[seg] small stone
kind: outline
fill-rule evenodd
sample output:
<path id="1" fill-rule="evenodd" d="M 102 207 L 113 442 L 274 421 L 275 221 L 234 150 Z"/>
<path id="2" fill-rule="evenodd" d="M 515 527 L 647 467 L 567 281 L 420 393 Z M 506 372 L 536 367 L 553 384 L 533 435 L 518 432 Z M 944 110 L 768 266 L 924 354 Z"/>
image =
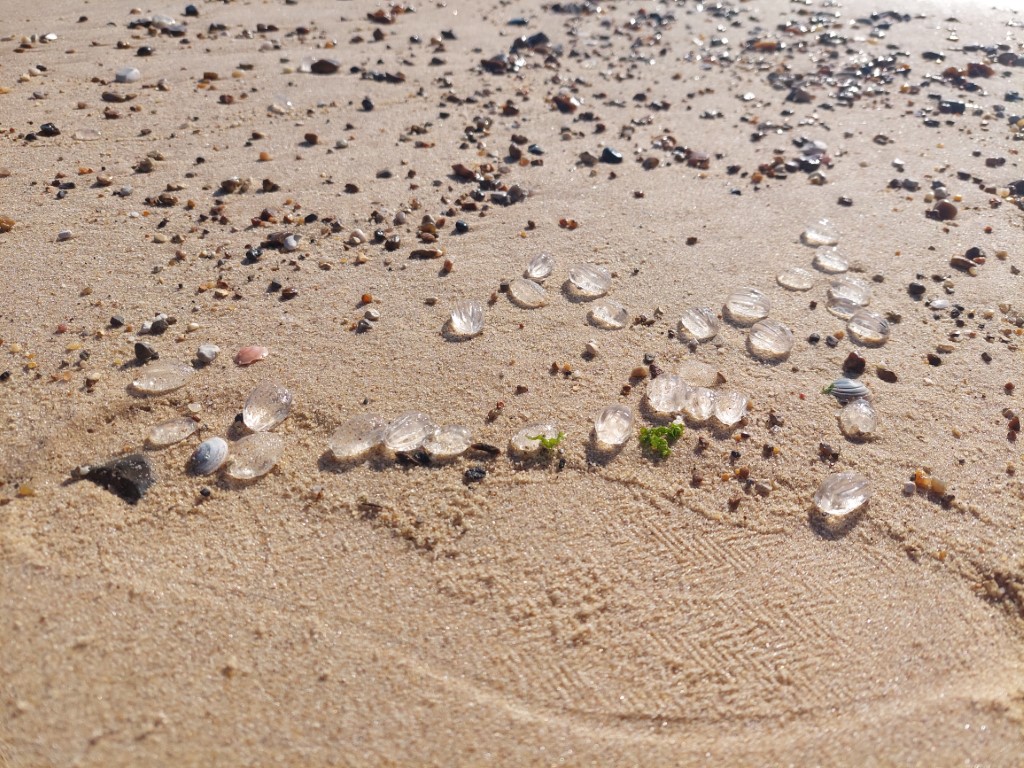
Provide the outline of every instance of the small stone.
<path id="1" fill-rule="evenodd" d="M 242 366 L 247 366 L 264 359 L 269 355 L 269 349 L 262 346 L 255 345 L 241 348 L 236 354 L 234 360 L 237 365 Z"/>
<path id="2" fill-rule="evenodd" d="M 486 478 L 487 471 L 485 467 L 477 465 L 469 468 L 464 472 L 463 476 L 467 482 L 479 482 Z"/>
<path id="3" fill-rule="evenodd" d="M 333 74 L 339 71 L 340 67 L 340 62 L 332 59 L 318 59 L 309 64 L 309 71 L 314 74 L 325 75 Z"/>
<path id="4" fill-rule="evenodd" d="M 138 362 L 143 363 L 153 360 L 159 359 L 159 353 L 152 345 L 146 342 L 136 342 L 134 345 L 134 351 L 135 357 Z"/>
<path id="5" fill-rule="evenodd" d="M 131 83 L 136 82 L 141 78 L 141 74 L 138 69 L 131 67 L 127 67 L 119 70 L 115 73 L 115 80 L 119 83 Z"/>
<path id="6" fill-rule="evenodd" d="M 594 424 L 594 432 L 596 440 L 599 444 L 607 446 L 619 446 L 626 442 L 632 434 L 633 420 L 632 410 L 628 406 L 620 405 L 609 405 L 596 418 Z"/>
<path id="7" fill-rule="evenodd" d="M 822 483 L 818 490 L 814 495 L 814 503 L 820 511 L 829 516 L 843 517 L 863 506 L 870 499 L 870 483 L 866 477 L 856 472 L 845 472 L 828 476 Z"/>
<path id="8" fill-rule="evenodd" d="M 83 477 L 88 480 L 104 488 L 132 504 L 138 502 L 155 483 L 156 479 L 151 463 L 146 456 L 136 453 L 115 459 L 105 464 L 90 467 Z"/>
<path id="9" fill-rule="evenodd" d="M 866 360 L 860 355 L 855 352 L 850 352 L 844 362 L 842 367 L 844 372 L 849 376 L 858 376 L 864 372 L 866 365 Z"/>
<path id="10" fill-rule="evenodd" d="M 602 162 L 610 164 L 621 164 L 623 161 L 623 157 L 622 153 L 609 147 L 605 147 L 602 152 L 600 159 Z"/>
<path id="11" fill-rule="evenodd" d="M 247 399 L 242 412 L 243 422 L 247 428 L 254 432 L 264 432 L 272 429 L 284 421 L 290 413 L 293 403 L 293 395 L 287 388 L 268 381 L 260 384 L 255 388 Z"/>
<path id="12" fill-rule="evenodd" d="M 231 478 L 244 481 L 258 478 L 270 472 L 278 462 L 283 452 L 284 441 L 279 435 L 269 432 L 257 432 L 241 439 L 232 445 L 231 460 L 225 472 Z"/>
<path id="13" fill-rule="evenodd" d="M 205 365 L 212 364 L 220 352 L 220 348 L 214 344 L 204 344 L 199 346 L 196 353 L 196 357 L 199 362 Z"/>
<path id="14" fill-rule="evenodd" d="M 931 209 L 931 213 L 933 217 L 941 221 L 946 221 L 955 219 L 958 213 L 957 207 L 952 203 L 946 200 L 942 200 Z"/>

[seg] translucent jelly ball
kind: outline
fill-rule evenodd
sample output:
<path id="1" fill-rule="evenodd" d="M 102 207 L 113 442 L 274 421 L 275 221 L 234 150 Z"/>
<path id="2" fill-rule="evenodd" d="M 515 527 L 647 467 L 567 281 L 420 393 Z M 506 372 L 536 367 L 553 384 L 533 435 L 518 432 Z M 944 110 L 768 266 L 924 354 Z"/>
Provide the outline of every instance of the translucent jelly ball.
<path id="1" fill-rule="evenodd" d="M 528 425 L 517 432 L 510 441 L 510 446 L 513 451 L 520 455 L 536 454 L 541 448 L 540 439 L 534 439 L 540 436 L 549 439 L 557 438 L 559 431 L 557 425 L 550 422 L 543 422 Z"/>
<path id="2" fill-rule="evenodd" d="M 733 322 L 742 325 L 750 325 L 764 318 L 769 314 L 771 303 L 767 296 L 758 289 L 751 287 L 742 287 L 733 292 L 727 299 L 724 306 L 724 312 Z"/>
<path id="3" fill-rule="evenodd" d="M 383 443 L 384 428 L 386 424 L 385 420 L 379 416 L 372 414 L 360 414 L 352 417 L 336 428 L 329 438 L 328 445 L 335 459 L 339 461 L 345 461 L 357 458 L 379 446 Z"/>
<path id="4" fill-rule="evenodd" d="M 716 406 L 716 395 L 713 390 L 703 387 L 693 387 L 690 392 L 683 409 L 686 417 L 694 423 L 702 424 L 709 420 L 715 412 Z"/>
<path id="5" fill-rule="evenodd" d="M 455 458 L 466 452 L 472 443 L 472 436 L 469 429 L 463 426 L 451 425 L 440 428 L 423 443 L 423 449 L 434 459 L 443 460 Z"/>
<path id="6" fill-rule="evenodd" d="M 192 435 L 198 429 L 198 425 L 191 417 L 177 417 L 159 423 L 151 427 L 145 440 L 151 447 L 158 448 L 166 447 L 182 441 Z"/>
<path id="7" fill-rule="evenodd" d="M 714 312 L 710 308 L 702 307 L 684 309 L 679 321 L 679 333 L 681 337 L 690 339 L 697 342 L 705 342 L 715 337 L 720 329 L 720 323 Z"/>
<path id="8" fill-rule="evenodd" d="M 775 360 L 782 359 L 788 356 L 793 346 L 794 340 L 792 332 L 786 326 L 779 322 L 771 319 L 766 319 L 756 323 L 750 330 L 747 341 L 750 353 L 755 357 L 766 360 Z"/>
<path id="9" fill-rule="evenodd" d="M 850 317 L 847 327 L 851 336 L 858 341 L 867 345 L 880 345 L 886 342 L 890 334 L 890 326 L 887 320 L 881 314 L 865 309 L 859 309 Z"/>
<path id="10" fill-rule="evenodd" d="M 776 278 L 779 285 L 788 290 L 795 291 L 806 291 L 813 287 L 814 283 L 814 274 L 808 270 L 798 267 L 791 267 L 779 273 Z"/>
<path id="11" fill-rule="evenodd" d="M 602 299 L 594 304 L 588 315 L 591 325 L 610 330 L 617 330 L 625 327 L 628 320 L 628 313 L 624 306 L 618 302 L 611 299 Z"/>
<path id="12" fill-rule="evenodd" d="M 828 291 L 829 298 L 834 299 L 843 298 L 858 306 L 865 306 L 870 302 L 872 294 L 870 287 L 864 280 L 848 275 L 840 275 L 831 281 Z"/>
<path id="13" fill-rule="evenodd" d="M 869 499 L 871 494 L 869 481 L 866 477 L 859 473 L 851 471 L 830 475 L 824 480 L 813 498 L 815 504 L 820 511 L 827 515 L 841 517 L 848 515 L 864 505 Z"/>
<path id="14" fill-rule="evenodd" d="M 293 401 L 292 393 L 287 389 L 272 382 L 263 382 L 256 387 L 248 398 L 243 409 L 243 422 L 252 432 L 261 432 L 270 430 L 285 420 L 289 415 Z"/>
<path id="15" fill-rule="evenodd" d="M 541 282 L 545 280 L 552 274 L 555 262 L 552 256 L 547 253 L 540 253 L 528 262 L 524 275 L 529 280 Z"/>
<path id="16" fill-rule="evenodd" d="M 801 235 L 801 240 L 806 244 L 814 247 L 827 246 L 832 246 L 838 243 L 839 239 L 839 235 L 838 230 L 830 220 L 826 219 L 820 219 L 807 227 Z"/>
<path id="17" fill-rule="evenodd" d="M 517 278 L 509 284 L 508 294 L 511 300 L 521 307 L 530 309 L 543 306 L 547 300 L 545 289 L 535 281 L 523 278 Z"/>
<path id="18" fill-rule="evenodd" d="M 232 445 L 231 460 L 225 472 L 228 476 L 240 480 L 250 480 L 263 476 L 272 470 L 282 456 L 284 441 L 279 435 L 269 432 L 258 432 L 244 437 Z"/>
<path id="19" fill-rule="evenodd" d="M 689 395 L 689 387 L 683 379 L 676 375 L 663 373 L 649 382 L 646 396 L 648 404 L 655 413 L 674 414 L 682 411 Z"/>
<path id="20" fill-rule="evenodd" d="M 632 410 L 628 406 L 620 405 L 610 405 L 601 411 L 595 419 L 594 426 L 594 432 L 597 443 L 608 446 L 619 446 L 626 442 L 632 434 L 633 420 Z"/>
<path id="21" fill-rule="evenodd" d="M 601 266 L 587 263 L 572 266 L 569 270 L 569 279 L 578 294 L 585 297 L 596 297 L 604 295 L 609 289 L 611 285 L 611 274 Z"/>
<path id="22" fill-rule="evenodd" d="M 469 337 L 479 334 L 482 330 L 484 321 L 482 304 L 474 300 L 459 300 L 451 312 L 450 325 L 452 333 L 458 336 Z"/>
<path id="23" fill-rule="evenodd" d="M 715 418 L 723 425 L 729 427 L 734 426 L 742 420 L 747 412 L 748 398 L 741 393 L 732 391 L 718 393 L 715 398 Z"/>
<path id="24" fill-rule="evenodd" d="M 146 394 L 161 394 L 173 391 L 184 386 L 194 373 L 194 369 L 189 365 L 173 361 L 156 360 L 145 366 L 141 371 L 138 377 L 132 383 L 132 387 L 135 391 Z"/>
<path id="25" fill-rule="evenodd" d="M 427 415 L 420 412 L 407 412 L 396 419 L 385 428 L 383 435 L 383 442 L 387 449 L 394 452 L 410 451 L 420 448 L 428 438 L 434 435 L 438 427 Z"/>
<path id="26" fill-rule="evenodd" d="M 848 321 L 861 307 L 861 306 L 844 297 L 829 297 L 826 303 L 826 307 L 829 312 L 837 317 Z"/>
<path id="27" fill-rule="evenodd" d="M 872 437 L 878 424 L 876 414 L 869 401 L 862 399 L 858 399 L 847 404 L 840 412 L 838 417 L 840 429 L 846 437 L 853 439 L 864 439 Z"/>
<path id="28" fill-rule="evenodd" d="M 820 271 L 829 274 L 835 274 L 847 272 L 849 268 L 849 264 L 846 258 L 841 255 L 838 250 L 834 248 L 823 250 L 819 250 L 815 255 L 813 262 L 813 266 Z"/>

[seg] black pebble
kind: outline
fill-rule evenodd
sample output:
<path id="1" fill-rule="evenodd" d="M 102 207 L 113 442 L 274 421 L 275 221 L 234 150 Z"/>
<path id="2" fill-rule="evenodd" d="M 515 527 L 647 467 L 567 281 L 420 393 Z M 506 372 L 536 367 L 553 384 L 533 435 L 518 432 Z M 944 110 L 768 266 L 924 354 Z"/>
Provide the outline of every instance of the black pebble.
<path id="1" fill-rule="evenodd" d="M 942 360 L 937 354 L 933 353 L 929 353 L 927 356 L 928 363 L 933 366 L 938 366 L 942 364 Z"/>
<path id="2" fill-rule="evenodd" d="M 189 17 L 198 17 L 199 13 L 198 9 L 195 5 L 191 4 L 185 7 L 184 12 L 184 16 Z"/>
<path id="3" fill-rule="evenodd" d="M 60 129 L 55 124 L 48 122 L 40 126 L 38 133 L 44 137 L 52 137 L 60 135 L 61 133 Z"/>
<path id="4" fill-rule="evenodd" d="M 245 259 L 250 262 L 255 262 L 259 261 L 262 256 L 264 252 L 262 248 L 258 247 L 253 247 L 246 250 L 245 255 Z"/>
<path id="5" fill-rule="evenodd" d="M 468 223 L 463 220 L 457 220 L 455 226 L 456 232 L 460 234 L 464 234 L 469 231 L 470 228 Z"/>
<path id="6" fill-rule="evenodd" d="M 847 196 L 842 196 L 838 198 L 838 205 L 845 207 L 850 207 L 854 205 L 852 198 L 846 197 Z"/>
<path id="7" fill-rule="evenodd" d="M 0 375 L 0 382 L 5 382 L 10 379 L 12 374 L 10 370 L 4 370 Z"/>
<path id="8" fill-rule="evenodd" d="M 832 335 L 828 335 L 825 340 L 827 345 L 831 348 L 835 348 L 839 343 L 839 339 Z"/>
<path id="9" fill-rule="evenodd" d="M 464 473 L 464 477 L 467 482 L 480 482 L 486 477 L 487 471 L 483 466 L 474 466 L 467 469 Z"/>
<path id="10" fill-rule="evenodd" d="M 609 147 L 605 147 L 600 158 L 602 162 L 613 164 L 619 164 L 623 162 L 623 155 L 619 152 Z"/>
<path id="11" fill-rule="evenodd" d="M 119 315 L 115 315 L 110 318 L 109 323 L 110 327 L 115 328 L 119 328 L 125 326 L 125 319 Z"/>
<path id="12" fill-rule="evenodd" d="M 374 104 L 372 100 L 368 98 L 364 98 L 361 103 L 363 110 L 368 112 L 374 110 Z"/>
<path id="13" fill-rule="evenodd" d="M 808 342 L 812 344 L 816 344 L 820 342 L 821 338 L 820 334 L 815 332 L 815 333 L 810 334 L 808 338 Z"/>
<path id="14" fill-rule="evenodd" d="M 146 57 L 150 56 L 154 53 L 154 49 L 149 46 L 142 46 L 137 50 L 136 55 L 140 57 Z"/>
<path id="15" fill-rule="evenodd" d="M 159 354 L 153 346 L 145 342 L 136 342 L 134 346 L 134 351 L 137 361 L 144 363 L 159 358 Z"/>
<path id="16" fill-rule="evenodd" d="M 111 461 L 103 465 L 90 468 L 84 478 L 99 485 L 132 504 L 140 500 L 156 481 L 152 466 L 148 458 L 141 454 L 132 454 Z"/>
<path id="17" fill-rule="evenodd" d="M 152 321 L 150 328 L 150 332 L 155 335 L 161 335 L 166 331 L 169 326 L 167 319 L 159 317 Z"/>
<path id="18" fill-rule="evenodd" d="M 913 296 L 920 296 L 924 294 L 926 287 L 922 284 L 918 282 L 911 282 L 908 286 L 908 293 Z"/>

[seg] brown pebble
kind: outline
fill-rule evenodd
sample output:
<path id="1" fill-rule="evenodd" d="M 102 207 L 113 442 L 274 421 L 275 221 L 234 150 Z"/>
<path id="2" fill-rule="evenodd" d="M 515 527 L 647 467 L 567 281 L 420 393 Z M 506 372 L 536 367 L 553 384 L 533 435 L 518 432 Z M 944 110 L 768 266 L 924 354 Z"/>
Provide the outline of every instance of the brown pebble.
<path id="1" fill-rule="evenodd" d="M 636 380 L 645 379 L 648 377 L 649 373 L 648 369 L 643 366 L 637 366 L 632 369 L 630 376 L 630 380 Z"/>
<path id="2" fill-rule="evenodd" d="M 958 208 L 947 200 L 942 200 L 931 210 L 934 217 L 941 221 L 946 221 L 955 219 L 958 213 Z"/>
<path id="3" fill-rule="evenodd" d="M 864 372 L 866 365 L 866 360 L 860 355 L 855 352 L 850 352 L 843 364 L 843 371 L 849 375 L 859 375 Z"/>
<path id="4" fill-rule="evenodd" d="M 887 383 L 895 383 L 898 379 L 897 374 L 893 371 L 883 366 L 876 366 L 876 374 L 879 379 Z"/>

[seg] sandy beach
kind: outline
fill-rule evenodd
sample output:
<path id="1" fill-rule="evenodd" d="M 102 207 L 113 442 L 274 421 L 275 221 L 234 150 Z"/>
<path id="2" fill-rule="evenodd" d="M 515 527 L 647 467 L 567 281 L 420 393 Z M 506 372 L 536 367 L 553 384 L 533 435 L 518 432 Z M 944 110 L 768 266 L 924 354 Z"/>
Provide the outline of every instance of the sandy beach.
<path id="1" fill-rule="evenodd" d="M 1011 3 L 722 2 L 434 2 L 412 6 L 325 0 L 139 5 L 62 0 L 40 7 L 9 1 L 0 38 L 0 655 L 0 766 L 239 765 L 379 766 L 786 765 L 1016 766 L 1024 762 L 1024 472 L 1021 460 L 1024 302 L 1024 10 Z M 339 426 L 370 415 L 387 424 L 412 411 L 472 434 L 454 459 L 433 443 L 338 460 Z M 292 398 L 249 457 L 252 391 L 269 381 Z M 871 497 L 846 513 L 819 492 L 838 473 L 857 473 Z M 629 408 L 628 440 L 613 450 L 597 440 L 594 417 L 613 404 Z M 226 441 L 226 464 L 198 475 L 194 451 L 215 436 Z M 450 315 L 460 300 L 480 305 L 483 330 L 460 337 Z M 637 438 L 674 420 L 686 427 L 664 457 Z M 771 325 L 755 325 L 725 306 L 744 288 Z M 681 320 L 694 308 L 712 309 L 712 336 L 698 340 Z M 517 453 L 514 439 L 545 425 L 564 438 Z M 550 277 L 513 283 L 542 252 L 553 257 Z M 172 419 L 185 439 L 155 447 L 152 428 Z M 656 396 L 679 376 L 680 407 L 659 412 Z M 867 393 L 855 433 L 843 388 Z M 580 288 L 580 265 L 595 265 L 601 289 Z M 849 317 L 856 312 L 885 329 L 871 339 Z M 695 416 L 698 386 L 720 407 Z M 247 366 L 235 357 L 249 347 L 266 348 Z M 138 454 L 136 475 L 115 462 Z"/>

